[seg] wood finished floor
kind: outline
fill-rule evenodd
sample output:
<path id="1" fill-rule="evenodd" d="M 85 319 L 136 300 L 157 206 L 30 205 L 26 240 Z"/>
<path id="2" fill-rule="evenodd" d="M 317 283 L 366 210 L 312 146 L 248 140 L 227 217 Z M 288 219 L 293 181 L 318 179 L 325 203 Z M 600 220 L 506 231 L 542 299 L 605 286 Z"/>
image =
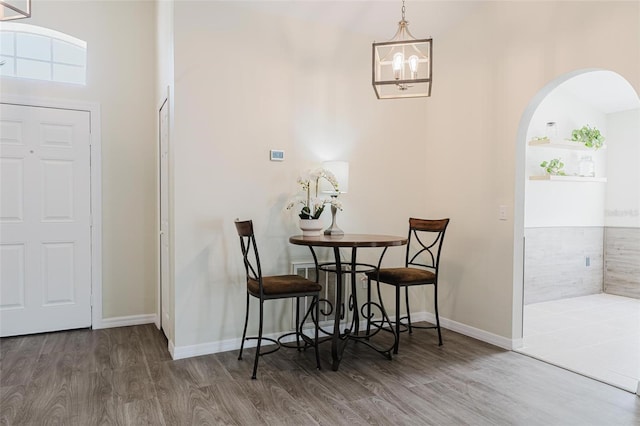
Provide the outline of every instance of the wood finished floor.
<path id="1" fill-rule="evenodd" d="M 248 349 L 243 361 L 237 361 L 237 351 L 172 361 L 166 349 L 166 340 L 153 324 L 93 331 L 81 330 L 0 339 L 0 425 L 40 425 L 57 424 L 80 425 L 112 424 L 131 425 L 263 425 L 365 425 L 640 425 L 640 398 L 632 394 L 510 351 L 506 351 L 447 330 L 443 330 L 444 346 L 438 347 L 434 331 L 416 330 L 412 336 L 403 333 L 399 354 L 390 362 L 361 344 L 349 344 L 339 372 L 331 372 L 329 346 L 322 346 L 323 370 L 317 372 L 312 350 L 306 352 L 284 349 L 261 358 L 257 380 L 250 379 L 254 349 Z"/>

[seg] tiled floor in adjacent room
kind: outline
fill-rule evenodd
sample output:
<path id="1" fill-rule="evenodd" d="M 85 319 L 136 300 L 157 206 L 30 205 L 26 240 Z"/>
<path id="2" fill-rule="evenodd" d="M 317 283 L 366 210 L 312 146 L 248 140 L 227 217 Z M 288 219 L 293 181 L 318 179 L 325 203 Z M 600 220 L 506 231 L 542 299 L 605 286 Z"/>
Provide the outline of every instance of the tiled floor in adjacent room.
<path id="1" fill-rule="evenodd" d="M 637 392 L 640 379 L 640 300 L 607 294 L 599 294 L 524 305 L 524 330 L 523 348 L 517 351 L 632 392 Z"/>

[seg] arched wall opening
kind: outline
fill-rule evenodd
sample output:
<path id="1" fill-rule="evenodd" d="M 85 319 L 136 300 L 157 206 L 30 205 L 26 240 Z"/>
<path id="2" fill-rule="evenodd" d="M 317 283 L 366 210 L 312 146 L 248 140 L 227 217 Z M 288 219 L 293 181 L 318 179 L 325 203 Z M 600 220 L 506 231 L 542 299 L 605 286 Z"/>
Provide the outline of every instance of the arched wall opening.
<path id="1" fill-rule="evenodd" d="M 604 259 L 608 257 L 607 246 L 616 246 L 615 238 L 620 235 L 634 247 L 640 243 L 640 100 L 635 90 L 624 77 L 611 71 L 596 69 L 583 69 L 560 76 L 541 89 L 531 101 L 523 114 L 518 128 L 516 154 L 516 179 L 514 217 L 514 258 L 512 332 L 515 350 L 523 347 L 523 306 L 527 304 L 602 292 L 640 299 L 640 265 L 624 266 L 626 277 L 621 278 L 628 294 L 620 293 L 611 279 L 611 266 L 605 268 Z M 587 125 L 598 128 L 605 137 L 605 148 L 585 150 L 578 142 L 570 142 L 572 131 Z M 564 166 L 559 176 L 550 176 L 539 164 L 559 159 Z M 551 145 L 546 140 L 548 122 L 554 122 L 558 133 Z M 594 176 L 584 176 L 588 162 L 596 167 Z M 635 248 L 630 252 L 623 256 L 634 256 Z"/>

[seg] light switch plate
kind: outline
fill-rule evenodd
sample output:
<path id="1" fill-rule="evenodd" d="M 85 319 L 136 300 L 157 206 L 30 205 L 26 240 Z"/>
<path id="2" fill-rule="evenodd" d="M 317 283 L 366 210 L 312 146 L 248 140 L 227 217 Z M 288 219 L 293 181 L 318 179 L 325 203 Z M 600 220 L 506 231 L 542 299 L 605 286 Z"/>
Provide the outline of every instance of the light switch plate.
<path id="1" fill-rule="evenodd" d="M 505 205 L 500 205 L 499 208 L 498 219 L 504 221 L 508 220 L 507 219 L 507 206 Z"/>
<path id="2" fill-rule="evenodd" d="M 270 160 L 273 161 L 284 161 L 284 150 L 270 150 Z"/>

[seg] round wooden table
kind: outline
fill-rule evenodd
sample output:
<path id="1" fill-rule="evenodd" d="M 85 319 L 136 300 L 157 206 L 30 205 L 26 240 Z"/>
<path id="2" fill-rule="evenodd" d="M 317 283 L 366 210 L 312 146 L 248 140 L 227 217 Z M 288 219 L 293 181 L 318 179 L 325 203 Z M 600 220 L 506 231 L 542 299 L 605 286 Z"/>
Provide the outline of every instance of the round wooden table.
<path id="1" fill-rule="evenodd" d="M 331 349 L 333 365 L 332 370 L 337 371 L 348 339 L 357 339 L 370 347 L 383 354 L 390 359 L 393 346 L 381 349 L 369 341 L 369 335 L 359 336 L 359 312 L 356 294 L 356 284 L 355 275 L 359 272 L 378 269 L 376 265 L 357 263 L 357 248 L 385 247 L 385 252 L 388 247 L 406 245 L 408 237 L 370 234 L 346 234 L 338 236 L 332 235 L 308 236 L 296 235 L 289 238 L 289 242 L 295 245 L 309 246 L 315 262 L 318 264 L 316 255 L 313 247 L 328 247 L 333 248 L 335 263 L 324 263 L 320 265 L 323 270 L 337 272 L 342 271 L 342 263 L 339 248 L 351 248 L 351 260 L 349 264 L 351 277 L 353 304 L 353 316 L 352 327 L 343 333 L 340 332 L 340 313 L 344 303 L 342 299 L 343 287 L 342 273 L 336 273 L 336 294 L 333 332 L 331 336 L 332 345 Z M 389 318 L 383 308 L 379 305 L 384 320 L 390 324 Z M 367 290 L 370 305 L 370 286 Z M 358 270 L 358 267 L 364 267 L 365 270 Z"/>

